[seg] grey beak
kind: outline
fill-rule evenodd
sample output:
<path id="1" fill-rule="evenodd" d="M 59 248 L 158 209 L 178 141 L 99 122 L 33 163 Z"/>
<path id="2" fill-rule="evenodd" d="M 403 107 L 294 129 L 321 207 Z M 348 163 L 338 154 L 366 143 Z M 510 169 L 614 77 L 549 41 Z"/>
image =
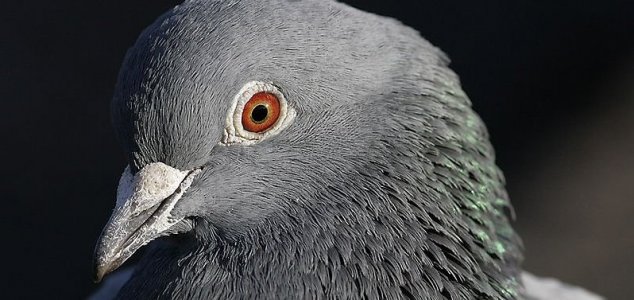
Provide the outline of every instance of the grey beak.
<path id="1" fill-rule="evenodd" d="M 116 206 L 108 223 L 105 227 L 97 244 L 95 255 L 95 281 L 99 282 L 107 274 L 115 270 L 119 267 L 142 246 L 161 236 L 174 225 L 184 218 L 175 218 L 171 213 L 173 208 L 191 184 L 194 178 L 200 171 L 199 169 L 191 171 L 181 171 L 162 163 L 153 163 L 146 166 L 134 175 L 132 175 L 130 168 L 126 167 L 119 183 Z"/>

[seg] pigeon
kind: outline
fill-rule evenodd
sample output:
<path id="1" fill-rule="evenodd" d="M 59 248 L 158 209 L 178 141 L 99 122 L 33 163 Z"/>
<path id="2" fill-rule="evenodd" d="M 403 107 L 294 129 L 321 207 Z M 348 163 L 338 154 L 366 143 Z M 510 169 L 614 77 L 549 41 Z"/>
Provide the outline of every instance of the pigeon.
<path id="1" fill-rule="evenodd" d="M 126 55 L 116 85 L 111 108 L 113 125 L 129 163 L 119 181 L 115 207 L 95 249 L 95 270 L 97 282 L 123 265 L 136 251 L 148 244 L 145 254 L 133 268 L 111 276 L 98 296 L 136 299 L 540 299 L 524 287 L 540 288 L 540 280 L 522 273 L 522 243 L 510 223 L 513 213 L 486 129 L 460 85 L 458 76 L 448 68 L 449 58 L 414 30 L 393 19 L 374 15 L 332 0 L 249 0 L 237 1 L 188 0 L 167 12 L 144 31 Z M 589 292 L 577 294 L 595 300 Z"/>

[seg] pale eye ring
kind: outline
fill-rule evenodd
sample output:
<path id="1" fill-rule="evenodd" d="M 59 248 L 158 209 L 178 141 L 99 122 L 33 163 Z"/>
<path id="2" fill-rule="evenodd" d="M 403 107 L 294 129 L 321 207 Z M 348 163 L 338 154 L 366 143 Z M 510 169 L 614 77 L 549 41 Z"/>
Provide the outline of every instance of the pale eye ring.
<path id="1" fill-rule="evenodd" d="M 244 85 L 235 97 L 231 107 L 228 112 L 226 121 L 224 134 L 221 144 L 227 145 L 231 144 L 242 143 L 251 144 L 276 134 L 290 124 L 295 115 L 295 111 L 289 106 L 284 95 L 279 88 L 272 84 L 260 81 L 251 81 Z"/>

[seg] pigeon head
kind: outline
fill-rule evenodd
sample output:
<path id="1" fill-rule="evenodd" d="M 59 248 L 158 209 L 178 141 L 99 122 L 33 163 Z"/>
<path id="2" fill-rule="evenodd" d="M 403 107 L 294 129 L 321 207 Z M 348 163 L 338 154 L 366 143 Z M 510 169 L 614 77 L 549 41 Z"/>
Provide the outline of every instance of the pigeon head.
<path id="1" fill-rule="evenodd" d="M 206 259 L 205 268 L 231 270 L 229 275 L 210 275 L 191 280 L 218 292 L 227 282 L 246 275 L 261 274 L 271 293 L 293 295 L 320 286 L 331 281 L 330 293 L 349 289 L 358 295 L 458 295 L 472 293 L 500 298 L 516 296 L 519 243 L 503 211 L 509 206 L 485 128 L 471 107 L 444 55 L 415 32 L 393 20 L 368 14 L 333 1 L 188 1 L 166 13 L 144 31 L 127 54 L 120 73 L 112 105 L 113 122 L 129 161 L 119 183 L 115 210 L 96 247 L 98 279 L 123 264 L 140 247 L 160 237 L 175 234 L 182 238 L 168 255 L 163 248 L 146 255 L 137 285 L 146 273 L 167 283 L 183 274 L 174 270 L 184 262 L 193 269 Z M 240 290 L 265 292 L 261 285 L 247 287 Z M 226 295 L 240 295 L 240 291 L 229 291 Z M 390 286 L 383 292 L 376 286 Z"/>

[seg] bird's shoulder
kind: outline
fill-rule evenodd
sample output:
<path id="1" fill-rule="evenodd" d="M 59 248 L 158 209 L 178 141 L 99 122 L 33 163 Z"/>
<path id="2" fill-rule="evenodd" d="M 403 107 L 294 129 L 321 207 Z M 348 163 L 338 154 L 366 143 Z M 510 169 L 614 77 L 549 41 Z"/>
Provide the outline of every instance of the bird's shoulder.
<path id="1" fill-rule="evenodd" d="M 554 299 L 563 300 L 602 300 L 604 298 L 579 287 L 573 286 L 552 278 L 541 278 L 527 272 L 523 272 L 521 276 L 525 290 L 525 296 L 527 300 L 550 300 Z"/>

